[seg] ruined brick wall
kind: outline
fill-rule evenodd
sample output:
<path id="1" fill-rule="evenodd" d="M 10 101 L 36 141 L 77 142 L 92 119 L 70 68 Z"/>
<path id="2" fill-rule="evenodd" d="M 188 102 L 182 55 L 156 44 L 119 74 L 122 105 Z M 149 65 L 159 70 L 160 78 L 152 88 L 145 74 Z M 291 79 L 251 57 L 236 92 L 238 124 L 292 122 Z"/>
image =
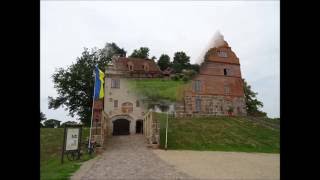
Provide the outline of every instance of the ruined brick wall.
<path id="1" fill-rule="evenodd" d="M 230 114 L 232 115 L 241 116 L 246 115 L 246 112 L 245 101 L 243 97 L 231 97 L 211 95 L 202 95 L 198 96 L 186 96 L 184 100 L 184 110 L 185 114 L 180 114 L 180 118 L 182 116 L 190 116 L 205 115 L 203 116 L 212 115 L 229 115 L 228 111 L 230 107 L 234 108 L 232 113 Z M 201 104 L 200 111 L 197 111 L 195 106 L 196 97 L 199 97 L 201 101 L 200 100 Z"/>
<path id="2" fill-rule="evenodd" d="M 187 87 L 184 92 L 184 101 L 177 108 L 181 116 L 210 115 L 229 115 L 230 113 L 233 115 L 246 115 L 246 110 L 243 87 L 244 83 L 241 74 L 239 59 L 231 49 L 226 42 L 220 47 L 210 49 L 207 53 L 204 61 L 201 65 L 199 74 L 195 76 Z M 196 108 L 196 99 L 199 99 L 200 103 L 200 108 Z M 230 107 L 234 111 L 229 112 Z"/>

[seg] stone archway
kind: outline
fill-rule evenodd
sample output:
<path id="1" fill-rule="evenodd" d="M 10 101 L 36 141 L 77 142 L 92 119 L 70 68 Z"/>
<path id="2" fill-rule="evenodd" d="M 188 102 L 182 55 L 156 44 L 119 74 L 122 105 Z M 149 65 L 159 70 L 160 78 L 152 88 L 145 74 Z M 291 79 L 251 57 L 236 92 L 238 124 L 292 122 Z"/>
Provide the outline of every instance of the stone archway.
<path id="1" fill-rule="evenodd" d="M 130 133 L 130 121 L 126 119 L 118 119 L 114 121 L 113 122 L 113 135 L 129 135 Z"/>
<path id="2" fill-rule="evenodd" d="M 134 125 L 130 122 L 133 122 L 133 118 L 131 116 L 127 115 L 117 115 L 111 118 L 111 120 L 110 129 L 111 127 L 110 132 L 112 132 L 112 135 L 128 135 L 133 132 L 132 131 L 131 129 L 134 128 L 130 126 Z"/>

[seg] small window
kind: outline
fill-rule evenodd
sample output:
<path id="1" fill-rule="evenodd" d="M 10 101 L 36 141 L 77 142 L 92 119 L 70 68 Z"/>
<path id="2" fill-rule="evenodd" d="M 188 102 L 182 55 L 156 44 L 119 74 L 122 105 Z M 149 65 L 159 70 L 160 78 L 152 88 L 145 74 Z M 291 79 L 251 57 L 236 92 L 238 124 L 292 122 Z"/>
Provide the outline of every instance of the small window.
<path id="1" fill-rule="evenodd" d="M 138 99 L 136 102 L 136 107 L 139 107 L 140 105 L 140 103 Z"/>
<path id="2" fill-rule="evenodd" d="M 200 112 L 201 110 L 201 98 L 197 96 L 195 100 L 195 108 L 196 112 Z"/>
<path id="3" fill-rule="evenodd" d="M 201 81 L 199 80 L 195 80 L 194 85 L 194 91 L 196 92 L 200 92 L 201 90 Z"/>
<path id="4" fill-rule="evenodd" d="M 227 53 L 223 51 L 219 51 L 217 52 L 219 57 L 227 57 Z"/>
<path id="5" fill-rule="evenodd" d="M 128 62 L 127 65 L 127 66 L 129 69 L 129 71 L 133 71 L 133 66 L 132 62 Z"/>
<path id="6" fill-rule="evenodd" d="M 224 76 L 230 76 L 231 74 L 231 70 L 226 68 L 224 70 Z"/>
<path id="7" fill-rule="evenodd" d="M 118 106 L 118 100 L 114 100 L 114 108 L 117 108 Z"/>
<path id="8" fill-rule="evenodd" d="M 129 70 L 132 71 L 133 71 L 133 65 L 129 65 Z"/>
<path id="9" fill-rule="evenodd" d="M 120 88 L 120 80 L 118 79 L 112 79 L 111 82 L 111 88 Z"/>
<path id="10" fill-rule="evenodd" d="M 112 102 L 114 100 L 111 98 L 109 98 L 109 102 Z"/>

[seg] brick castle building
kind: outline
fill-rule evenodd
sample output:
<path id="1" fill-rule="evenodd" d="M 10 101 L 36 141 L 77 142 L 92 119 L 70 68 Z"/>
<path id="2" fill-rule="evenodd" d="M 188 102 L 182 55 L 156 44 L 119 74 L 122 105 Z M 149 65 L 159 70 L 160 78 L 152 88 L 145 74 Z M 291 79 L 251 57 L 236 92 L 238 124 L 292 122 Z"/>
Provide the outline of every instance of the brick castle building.
<path id="1" fill-rule="evenodd" d="M 183 91 L 183 98 L 182 102 L 176 102 L 175 113 L 176 117 L 193 116 L 231 115 L 246 115 L 246 109 L 243 86 L 244 85 L 241 73 L 239 59 L 225 40 L 220 39 L 218 43 L 205 54 L 204 61 L 201 63 L 199 72 L 186 87 Z M 123 135 L 128 134 L 143 133 L 145 114 L 149 111 L 144 106 L 140 96 L 132 92 L 128 83 L 128 79 L 137 79 L 166 77 L 166 73 L 162 72 L 153 60 L 121 57 L 114 57 L 112 63 L 107 66 L 105 73 L 105 95 L 104 100 L 94 103 L 93 127 L 92 131 L 95 138 L 103 140 L 105 135 Z"/>
<path id="2" fill-rule="evenodd" d="M 182 116 L 207 115 L 246 115 L 246 109 L 243 86 L 244 85 L 241 73 L 239 59 L 231 49 L 227 42 L 222 39 L 221 38 L 217 44 L 219 45 L 210 49 L 206 54 L 203 63 L 201 64 L 199 73 L 193 78 L 192 82 L 184 92 L 184 100 L 180 106 L 178 105 L 176 110 L 176 114 Z"/>

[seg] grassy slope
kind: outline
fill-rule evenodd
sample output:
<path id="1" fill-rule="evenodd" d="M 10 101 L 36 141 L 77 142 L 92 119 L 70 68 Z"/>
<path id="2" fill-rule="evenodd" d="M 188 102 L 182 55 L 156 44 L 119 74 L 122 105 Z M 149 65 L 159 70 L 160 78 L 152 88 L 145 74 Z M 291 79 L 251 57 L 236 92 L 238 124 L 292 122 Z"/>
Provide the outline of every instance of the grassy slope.
<path id="1" fill-rule="evenodd" d="M 80 163 L 87 160 L 91 158 L 85 153 L 81 156 L 81 160 L 73 162 L 69 161 L 65 156 L 64 164 L 61 164 L 61 151 L 63 140 L 63 136 L 64 128 L 40 128 L 40 147 L 41 145 L 40 154 L 40 170 L 41 180 L 50 179 L 69 179 L 70 175 L 74 172 L 80 167 Z M 82 137 L 82 143 L 89 135 L 89 129 L 84 127 Z M 86 150 L 84 146 L 82 146 L 82 150 Z"/>
<path id="2" fill-rule="evenodd" d="M 130 80 L 131 87 L 132 87 L 134 91 L 147 97 L 154 100 L 157 99 L 167 100 L 171 101 L 175 101 L 179 100 L 180 96 L 180 92 L 185 84 L 183 81 L 178 81 L 159 79 L 145 79 L 141 80 Z"/>
<path id="3" fill-rule="evenodd" d="M 246 117 L 211 117 L 209 118 L 169 119 L 168 138 L 168 149 L 202 150 L 225 151 L 254 152 L 279 153 L 280 149 L 280 128 L 275 126 L 270 126 L 267 124 L 279 124 L 279 121 L 272 121 L 265 123 L 257 121 L 253 121 Z M 157 117 L 160 118 L 161 134 L 161 147 L 164 147 L 165 141 L 165 130 L 166 116 L 163 114 L 157 114 Z"/>

